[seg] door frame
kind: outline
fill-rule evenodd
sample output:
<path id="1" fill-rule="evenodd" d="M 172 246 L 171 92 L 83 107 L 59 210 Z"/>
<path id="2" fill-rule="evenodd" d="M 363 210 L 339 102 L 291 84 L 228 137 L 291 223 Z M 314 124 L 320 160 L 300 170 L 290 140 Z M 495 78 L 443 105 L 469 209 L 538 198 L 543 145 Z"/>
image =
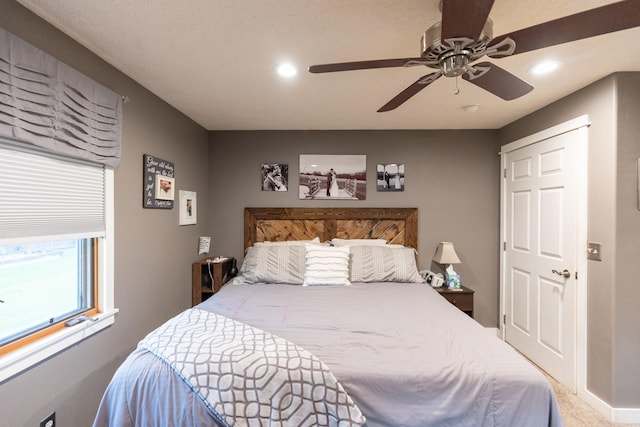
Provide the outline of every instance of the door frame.
<path id="1" fill-rule="evenodd" d="M 588 213 L 588 128 L 590 124 L 588 115 L 583 115 L 578 117 L 512 142 L 502 146 L 500 152 L 501 159 L 500 202 L 500 241 L 502 247 L 500 251 L 500 307 L 499 328 L 503 341 L 506 340 L 505 318 L 506 314 L 505 288 L 506 284 L 505 260 L 506 224 L 506 184 L 505 171 L 507 166 L 506 159 L 506 154 L 516 150 L 571 131 L 578 130 L 581 140 L 576 150 L 576 165 L 577 237 L 577 251 L 576 258 L 577 262 L 576 299 L 576 322 L 575 353 L 576 384 L 574 386 L 578 395 L 582 396 L 587 393 L 587 358 L 587 261 L 586 256 Z"/>

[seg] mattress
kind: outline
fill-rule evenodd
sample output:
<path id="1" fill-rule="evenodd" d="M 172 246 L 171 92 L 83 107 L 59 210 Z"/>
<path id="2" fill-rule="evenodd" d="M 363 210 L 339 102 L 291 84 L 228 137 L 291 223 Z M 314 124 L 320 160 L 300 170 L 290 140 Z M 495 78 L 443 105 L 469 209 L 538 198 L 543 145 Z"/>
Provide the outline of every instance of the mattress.
<path id="1" fill-rule="evenodd" d="M 366 418 L 365 426 L 561 426 L 562 422 L 554 394 L 545 377 L 516 351 L 448 302 L 426 284 L 385 282 L 381 283 L 355 283 L 350 286 L 302 286 L 279 284 L 227 284 L 214 296 L 197 307 L 268 332 L 296 344 L 314 355 L 328 367 Z M 167 363 L 146 350 L 139 348 L 119 368 L 105 393 L 93 426 L 134 425 L 224 425 L 198 395 Z M 253 425 L 248 422 L 235 425 Z"/>

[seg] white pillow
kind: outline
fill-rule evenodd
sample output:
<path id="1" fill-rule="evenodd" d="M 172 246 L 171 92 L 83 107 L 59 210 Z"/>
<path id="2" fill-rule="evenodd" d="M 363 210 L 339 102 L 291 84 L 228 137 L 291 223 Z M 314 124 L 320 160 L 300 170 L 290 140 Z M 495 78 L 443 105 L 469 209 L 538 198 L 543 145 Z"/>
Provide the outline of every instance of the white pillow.
<path id="1" fill-rule="evenodd" d="M 349 269 L 350 247 L 334 247 L 322 245 L 305 245 L 305 258 L 306 259 L 303 286 L 328 285 L 350 285 L 349 276 Z"/>
<path id="2" fill-rule="evenodd" d="M 351 267 L 350 282 L 401 282 L 424 283 L 425 279 L 418 272 L 415 259 L 415 249 L 408 247 L 388 247 L 392 245 L 385 246 L 355 246 L 351 247 Z"/>
<path id="3" fill-rule="evenodd" d="M 297 284 L 299 285 L 303 283 L 305 267 L 305 247 L 300 245 L 295 246 L 287 245 L 267 245 L 263 246 L 253 246 L 248 248 L 241 268 L 239 273 L 244 279 L 245 283 L 278 283 Z"/>
<path id="4" fill-rule="evenodd" d="M 256 242 L 253 246 L 304 246 L 305 244 L 314 243 L 318 244 L 320 241 L 319 237 L 316 237 L 311 240 L 302 240 L 280 241 L 270 241 Z"/>
<path id="5" fill-rule="evenodd" d="M 337 247 L 348 246 L 371 245 L 384 245 L 388 242 L 384 239 L 343 239 L 335 238 L 330 241 L 332 245 Z"/>

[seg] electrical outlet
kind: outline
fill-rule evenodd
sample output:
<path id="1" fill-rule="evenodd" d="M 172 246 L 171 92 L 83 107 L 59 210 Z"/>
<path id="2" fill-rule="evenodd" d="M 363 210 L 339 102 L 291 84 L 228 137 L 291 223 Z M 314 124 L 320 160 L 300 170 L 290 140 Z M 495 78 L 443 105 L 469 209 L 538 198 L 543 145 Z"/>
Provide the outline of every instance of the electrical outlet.
<path id="1" fill-rule="evenodd" d="M 40 422 L 39 427 L 55 427 L 55 412 L 52 412 L 50 415 L 45 418 Z"/>

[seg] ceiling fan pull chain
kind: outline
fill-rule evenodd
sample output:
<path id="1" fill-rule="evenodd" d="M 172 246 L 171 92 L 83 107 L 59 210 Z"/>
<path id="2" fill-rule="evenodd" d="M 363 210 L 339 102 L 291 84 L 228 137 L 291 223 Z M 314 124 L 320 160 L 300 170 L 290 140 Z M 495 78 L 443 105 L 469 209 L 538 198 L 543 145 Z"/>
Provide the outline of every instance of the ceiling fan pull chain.
<path id="1" fill-rule="evenodd" d="M 453 90 L 454 95 L 458 95 L 460 92 L 459 88 L 458 87 L 458 76 L 456 76 L 455 79 L 455 87 L 454 92 Z"/>

